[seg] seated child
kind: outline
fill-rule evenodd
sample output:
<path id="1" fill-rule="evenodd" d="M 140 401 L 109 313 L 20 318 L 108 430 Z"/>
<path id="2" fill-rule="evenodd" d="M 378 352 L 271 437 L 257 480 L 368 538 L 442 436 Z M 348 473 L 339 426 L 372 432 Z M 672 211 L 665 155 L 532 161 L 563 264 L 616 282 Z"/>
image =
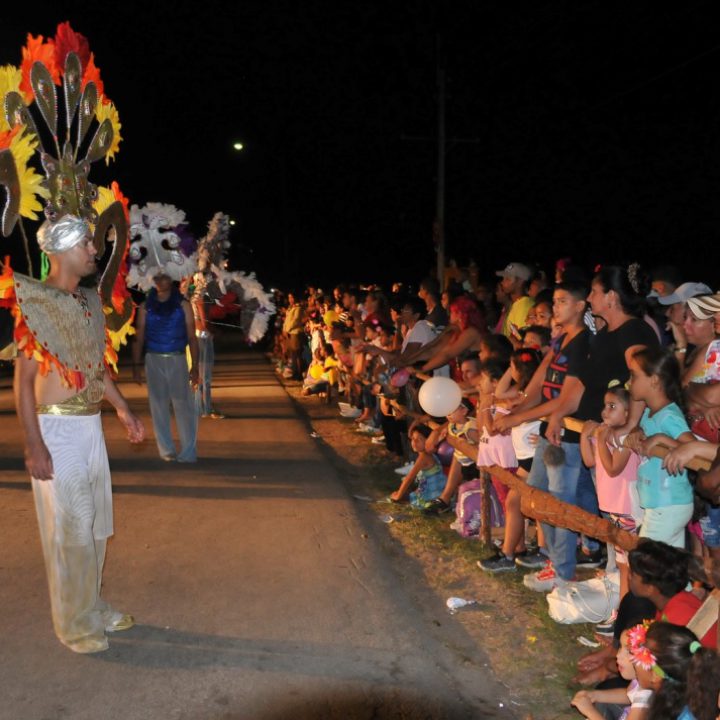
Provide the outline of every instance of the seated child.
<path id="1" fill-rule="evenodd" d="M 326 387 L 326 383 L 322 379 L 322 375 L 324 371 L 324 348 L 320 346 L 313 351 L 313 356 L 303 381 L 302 395 L 307 395 L 319 393 L 321 389 Z"/>
<path id="2" fill-rule="evenodd" d="M 718 708 L 718 659 L 716 651 L 702 646 L 693 632 L 687 628 L 666 622 L 653 622 L 649 627 L 642 625 L 631 630 L 629 647 L 640 685 L 653 691 L 648 717 L 687 720 L 716 718 Z"/>
<path id="3" fill-rule="evenodd" d="M 469 447 L 474 448 L 478 441 L 478 435 L 475 417 L 468 416 L 473 407 L 467 398 L 463 398 L 458 408 L 447 416 L 448 423 L 432 432 L 429 442 L 435 448 L 445 439 L 454 448 L 452 461 L 448 474 L 447 481 L 442 491 L 425 510 L 426 514 L 440 514 L 450 510 L 452 499 L 461 483 L 475 479 L 478 475 L 476 466 L 473 457 L 458 449 L 454 443 L 459 439 L 465 440 Z"/>
<path id="4" fill-rule="evenodd" d="M 430 429 L 426 425 L 418 424 L 411 430 L 410 437 L 412 448 L 417 456 L 412 468 L 403 479 L 398 489 L 389 496 L 393 502 L 404 502 L 407 498 L 414 507 L 423 508 L 441 493 L 445 485 L 445 476 L 437 456 L 427 452 L 426 443 L 431 433 Z M 411 492 L 410 490 L 414 483 L 418 488 Z"/>
<path id="5" fill-rule="evenodd" d="M 339 375 L 338 368 L 339 364 L 332 344 L 328 343 L 318 347 L 313 354 L 313 359 L 309 367 L 305 378 L 303 384 L 302 394 L 307 396 L 330 391 L 330 387 L 335 387 L 338 385 Z"/>
<path id="6" fill-rule="evenodd" d="M 637 548 L 631 551 L 628 556 L 630 569 L 629 580 L 630 591 L 636 596 L 649 599 L 657 608 L 656 619 L 682 625 L 697 623 L 702 615 L 696 616 L 704 603 L 694 592 L 690 592 L 685 589 L 690 579 L 690 554 L 684 550 L 653 540 L 641 540 Z M 698 629 L 701 643 L 706 647 L 713 648 L 717 647 L 717 613 Z"/>
<path id="7" fill-rule="evenodd" d="M 587 720 L 604 720 L 607 716 L 594 706 L 599 703 L 626 706 L 621 716 L 621 720 L 643 720 L 648 717 L 648 710 L 652 696 L 652 689 L 642 686 L 638 679 L 629 643 L 636 628 L 623 631 L 620 638 L 620 646 L 617 652 L 617 666 L 622 678 L 631 682 L 626 688 L 621 688 L 598 690 L 582 690 L 575 694 L 571 703 Z"/>

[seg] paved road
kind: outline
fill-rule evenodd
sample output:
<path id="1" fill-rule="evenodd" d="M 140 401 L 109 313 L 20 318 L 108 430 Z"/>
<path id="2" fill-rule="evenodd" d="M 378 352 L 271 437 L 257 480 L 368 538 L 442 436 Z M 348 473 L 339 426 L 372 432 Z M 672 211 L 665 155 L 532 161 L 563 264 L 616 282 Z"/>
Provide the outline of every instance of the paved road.
<path id="1" fill-rule="evenodd" d="M 167 464 L 157 459 L 154 441 L 132 449 L 110 412 L 104 420 L 113 473 L 116 535 L 109 545 L 103 595 L 118 608 L 136 615 L 137 627 L 112 637 L 110 651 L 89 657 L 71 654 L 53 636 L 31 492 L 23 467 L 19 432 L 9 389 L 0 391 L 0 718 L 11 720 L 99 719 L 362 718 L 508 717 L 473 645 L 431 595 L 402 587 L 382 546 L 385 529 L 349 492 L 310 436 L 308 427 L 260 354 L 220 356 L 215 382 L 217 402 L 230 416 L 224 421 L 201 420 L 198 465 Z M 143 388 L 124 382 L 122 389 L 150 428 Z"/>

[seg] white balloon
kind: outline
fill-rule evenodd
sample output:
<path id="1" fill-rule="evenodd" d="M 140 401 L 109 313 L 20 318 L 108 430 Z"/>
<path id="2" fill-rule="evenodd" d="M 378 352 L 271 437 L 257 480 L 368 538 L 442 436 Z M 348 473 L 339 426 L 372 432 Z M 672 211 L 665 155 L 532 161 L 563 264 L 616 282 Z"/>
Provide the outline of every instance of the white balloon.
<path id="1" fill-rule="evenodd" d="M 441 417 L 446 416 L 458 408 L 462 399 L 462 391 L 455 381 L 446 377 L 434 377 L 424 382 L 420 389 L 418 399 L 423 411 L 434 417 Z"/>

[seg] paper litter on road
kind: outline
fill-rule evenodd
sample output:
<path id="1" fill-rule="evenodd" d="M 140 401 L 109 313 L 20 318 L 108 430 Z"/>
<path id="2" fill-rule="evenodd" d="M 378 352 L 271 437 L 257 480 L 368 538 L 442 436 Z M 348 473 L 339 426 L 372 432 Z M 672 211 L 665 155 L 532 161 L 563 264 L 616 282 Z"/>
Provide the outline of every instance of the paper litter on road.
<path id="1" fill-rule="evenodd" d="M 477 604 L 477 600 L 468 600 L 463 598 L 457 597 L 451 597 L 447 599 L 446 604 L 451 614 L 454 614 L 460 609 L 467 606 Z"/>
<path id="2" fill-rule="evenodd" d="M 316 432 L 314 431 L 310 433 L 310 437 L 314 438 L 318 438 L 321 436 Z"/>
<path id="3" fill-rule="evenodd" d="M 373 502 L 372 498 L 368 496 L 362 495 L 353 494 L 352 498 L 366 502 Z"/>
<path id="4" fill-rule="evenodd" d="M 395 521 L 393 516 L 388 514 L 383 514 L 385 515 L 380 515 L 379 518 L 383 523 L 389 524 Z"/>

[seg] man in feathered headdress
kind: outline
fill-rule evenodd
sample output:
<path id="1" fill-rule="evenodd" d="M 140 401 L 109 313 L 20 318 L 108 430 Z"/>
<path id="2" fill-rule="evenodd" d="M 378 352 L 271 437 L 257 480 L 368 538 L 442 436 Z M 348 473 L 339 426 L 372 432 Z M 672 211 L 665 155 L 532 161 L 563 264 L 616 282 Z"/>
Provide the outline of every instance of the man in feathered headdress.
<path id="1" fill-rule="evenodd" d="M 198 243 L 198 269 L 193 278 L 193 290 L 190 299 L 194 315 L 199 352 L 199 382 L 196 392 L 196 404 L 200 416 L 223 420 L 225 416 L 213 407 L 211 390 L 214 361 L 214 340 L 205 303 L 214 303 L 209 294 L 215 286 L 220 273 L 227 273 L 225 255 L 230 245 L 228 237 L 230 228 L 228 216 L 218 211 L 208 224 L 208 234 Z"/>
<path id="2" fill-rule="evenodd" d="M 85 380 L 81 390 L 64 385 L 61 372 L 42 374 L 37 359 L 20 354 L 15 363 L 15 388 L 17 408 L 24 432 L 26 466 L 31 475 L 50 590 L 55 630 L 61 641 L 75 652 L 86 653 L 108 649 L 107 633 L 132 627 L 133 617 L 115 611 L 99 597 L 106 542 L 113 531 L 110 472 L 100 416 L 100 404 L 103 396 L 113 405 L 132 442 L 142 442 L 145 430 L 113 383 L 104 364 L 105 328 L 103 311 L 97 292 L 79 287 L 80 279 L 95 273 L 96 250 L 87 222 L 67 214 L 55 223 L 45 222 L 38 233 L 39 246 L 50 258 L 50 272 L 42 290 L 16 276 L 16 294 L 31 327 L 56 356 L 65 360 L 68 368 L 80 368 Z"/>
<path id="3" fill-rule="evenodd" d="M 143 349 L 145 353 L 144 365 L 149 401 L 156 441 L 161 458 L 167 461 L 196 462 L 197 412 L 191 389 L 198 385 L 198 347 L 192 310 L 189 302 L 182 297 L 176 283 L 194 272 L 196 268 L 194 240 L 187 231 L 184 212 L 171 205 L 150 202 L 143 208 L 133 205 L 131 209 L 131 233 L 134 238 L 129 253 L 131 264 L 127 282 L 148 291 L 146 300 L 137 313 L 136 338 L 133 348 L 134 380 L 141 382 L 140 365 Z M 176 449 L 171 430 L 171 407 L 174 414 L 181 448 Z M 187 349 L 190 356 L 190 368 L 187 359 Z"/>
<path id="4" fill-rule="evenodd" d="M 111 482 L 99 408 L 104 397 L 113 405 L 132 442 L 142 442 L 144 429 L 111 379 L 108 368 L 117 359 L 116 351 L 129 330 L 134 308 L 123 283 L 114 287 L 127 245 L 127 217 L 119 187 L 99 188 L 88 182 L 90 163 L 114 155 L 120 139 L 116 109 L 102 92 L 102 84 L 85 39 L 64 22 L 53 40 L 29 37 L 22 68 L 3 67 L 0 102 L 5 111 L 0 122 L 0 183 L 6 187 L 7 199 L 2 218 L 2 234 L 8 237 L 24 218 L 36 221 L 39 210 L 47 216 L 36 236 L 50 270 L 45 283 L 32 278 L 31 254 L 26 246 L 30 277 L 17 274 L 6 263 L 0 276 L 0 306 L 11 310 L 14 318 L 13 338 L 19 355 L 15 361 L 15 389 L 17 409 L 25 437 L 25 462 L 31 476 L 50 593 L 54 628 L 59 640 L 75 652 L 88 653 L 108 649 L 106 633 L 127 629 L 134 624 L 132 616 L 115 611 L 99 597 L 107 538 L 113 533 Z M 39 135 L 30 107 L 38 109 L 53 138 L 60 136 L 58 108 L 65 108 L 65 141 L 62 151 L 55 141 L 55 157 Z M 96 273 L 96 257 L 103 255 L 106 239 L 113 239 L 113 253 L 98 287 L 80 287 L 80 281 Z M 47 179 L 43 182 L 28 162 L 38 149 Z M 79 151 L 91 126 L 98 125 L 85 153 Z M 63 86 L 64 104 L 58 104 L 56 85 Z M 77 140 L 71 140 L 69 129 L 77 126 Z"/>

